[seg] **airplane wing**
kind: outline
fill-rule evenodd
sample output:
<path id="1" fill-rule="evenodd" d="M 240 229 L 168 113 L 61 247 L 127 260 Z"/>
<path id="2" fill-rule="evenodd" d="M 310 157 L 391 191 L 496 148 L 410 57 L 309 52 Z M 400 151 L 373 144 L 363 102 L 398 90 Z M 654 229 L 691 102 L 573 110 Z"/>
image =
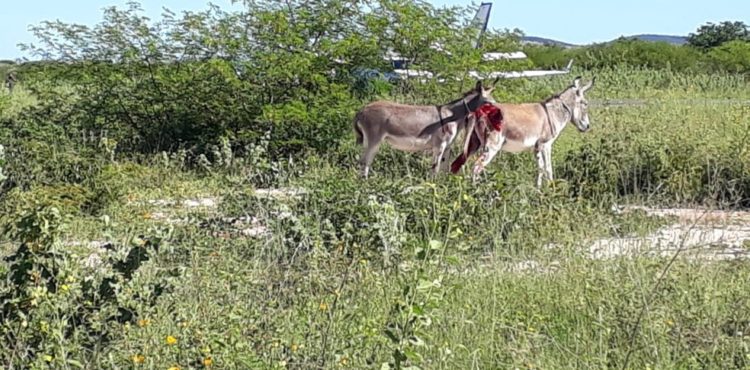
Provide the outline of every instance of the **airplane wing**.
<path id="1" fill-rule="evenodd" d="M 474 71 L 470 71 L 469 75 L 474 78 L 479 79 L 483 78 L 487 79 L 500 77 L 503 78 L 511 78 L 534 77 L 565 74 L 569 73 L 569 71 L 561 70 L 525 70 L 523 71 L 492 72 L 485 74 L 481 74 Z"/>
<path id="2" fill-rule="evenodd" d="M 571 59 L 563 70 L 535 70 L 513 71 L 506 71 L 502 72 L 498 71 L 486 73 L 480 73 L 476 71 L 471 71 L 468 73 L 470 77 L 477 79 L 486 78 L 495 78 L 499 77 L 504 78 L 538 77 L 541 76 L 568 74 L 573 63 L 573 59 Z"/>

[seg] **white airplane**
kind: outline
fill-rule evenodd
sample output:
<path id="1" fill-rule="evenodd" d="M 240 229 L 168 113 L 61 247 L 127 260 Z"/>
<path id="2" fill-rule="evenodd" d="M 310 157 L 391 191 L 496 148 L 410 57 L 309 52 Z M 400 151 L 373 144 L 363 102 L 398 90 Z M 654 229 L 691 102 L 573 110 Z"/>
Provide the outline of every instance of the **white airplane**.
<path id="1" fill-rule="evenodd" d="M 468 75 L 473 78 L 478 79 L 497 78 L 495 77 L 508 78 L 533 77 L 566 74 L 570 72 L 573 61 L 572 58 L 563 70 L 535 70 L 513 71 L 497 71 L 486 73 L 474 71 L 469 71 Z M 472 44 L 474 48 L 479 48 L 481 37 L 486 30 L 492 6 L 492 2 L 483 2 L 479 7 L 473 21 L 474 25 L 479 28 L 477 37 Z M 510 53 L 496 52 L 488 52 L 483 54 L 482 61 L 509 60 L 527 59 L 527 55 L 521 51 L 508 52 Z M 397 74 L 402 78 L 420 78 L 421 80 L 433 78 L 433 73 L 429 71 L 424 71 L 405 68 L 395 68 L 393 72 Z M 409 62 L 397 53 L 393 52 L 388 52 L 384 59 L 391 61 L 395 67 L 404 66 Z M 433 49 L 442 50 L 441 45 L 433 45 Z"/>

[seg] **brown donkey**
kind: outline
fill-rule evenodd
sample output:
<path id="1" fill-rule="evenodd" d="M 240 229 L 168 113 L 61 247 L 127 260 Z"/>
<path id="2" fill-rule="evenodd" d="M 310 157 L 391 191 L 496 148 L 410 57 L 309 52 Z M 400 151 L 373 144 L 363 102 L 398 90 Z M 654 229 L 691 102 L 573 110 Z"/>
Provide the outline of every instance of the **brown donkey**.
<path id="1" fill-rule="evenodd" d="M 489 128 L 484 119 L 478 121 L 470 117 L 467 127 L 467 133 L 463 152 L 451 167 L 456 173 L 468 156 L 483 146 L 483 150 L 473 169 L 474 180 L 501 150 L 512 153 L 533 150 L 536 156 L 539 172 L 536 183 L 537 187 L 541 187 L 543 179 L 552 180 L 553 176 L 551 155 L 552 145 L 569 121 L 572 121 L 581 133 L 590 130 L 588 111 L 588 103 L 584 95 L 594 85 L 595 77 L 586 86 L 580 86 L 580 77 L 576 77 L 571 85 L 561 92 L 540 103 L 502 104 L 494 104 L 502 114 L 502 123 L 499 131 Z"/>
<path id="2" fill-rule="evenodd" d="M 476 87 L 468 92 L 461 98 L 443 105 L 407 105 L 389 101 L 376 101 L 365 106 L 355 115 L 353 125 L 358 144 L 363 144 L 363 151 L 360 161 L 363 177 L 368 177 L 371 164 L 383 139 L 396 149 L 409 152 L 432 151 L 433 159 L 432 167 L 435 174 L 439 173 L 441 164 L 450 152 L 449 147 L 459 131 L 465 127 L 467 116 L 486 102 L 494 102 L 491 94 L 498 79 L 488 88 L 484 88 L 481 81 L 477 82 Z"/>

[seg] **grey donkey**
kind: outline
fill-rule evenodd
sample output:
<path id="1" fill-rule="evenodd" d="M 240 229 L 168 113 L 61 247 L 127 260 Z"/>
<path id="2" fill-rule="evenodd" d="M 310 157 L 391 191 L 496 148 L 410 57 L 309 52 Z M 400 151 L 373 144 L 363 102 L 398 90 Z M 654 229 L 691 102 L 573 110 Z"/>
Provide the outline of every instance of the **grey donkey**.
<path id="1" fill-rule="evenodd" d="M 432 169 L 434 174 L 439 173 L 442 164 L 447 163 L 446 159 L 450 154 L 450 146 L 459 132 L 466 127 L 467 119 L 477 108 L 486 103 L 496 103 L 491 95 L 499 78 L 485 89 L 481 80 L 477 82 L 475 88 L 465 93 L 461 98 L 442 105 L 409 105 L 383 100 L 370 103 L 364 107 L 355 115 L 353 125 L 358 144 L 363 144 L 363 151 L 360 161 L 363 177 L 368 177 L 373 159 L 384 139 L 393 148 L 403 151 L 414 152 L 432 151 Z"/>

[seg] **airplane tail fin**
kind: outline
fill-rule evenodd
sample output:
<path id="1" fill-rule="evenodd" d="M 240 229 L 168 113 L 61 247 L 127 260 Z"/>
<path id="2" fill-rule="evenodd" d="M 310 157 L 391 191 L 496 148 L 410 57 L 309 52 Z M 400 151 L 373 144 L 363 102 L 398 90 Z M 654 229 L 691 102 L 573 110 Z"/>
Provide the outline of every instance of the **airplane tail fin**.
<path id="1" fill-rule="evenodd" d="M 492 4 L 491 2 L 482 2 L 479 7 L 475 16 L 472 22 L 473 25 L 478 28 L 478 33 L 476 38 L 471 45 L 476 49 L 480 46 L 480 41 L 481 37 L 486 30 L 491 10 Z"/>

